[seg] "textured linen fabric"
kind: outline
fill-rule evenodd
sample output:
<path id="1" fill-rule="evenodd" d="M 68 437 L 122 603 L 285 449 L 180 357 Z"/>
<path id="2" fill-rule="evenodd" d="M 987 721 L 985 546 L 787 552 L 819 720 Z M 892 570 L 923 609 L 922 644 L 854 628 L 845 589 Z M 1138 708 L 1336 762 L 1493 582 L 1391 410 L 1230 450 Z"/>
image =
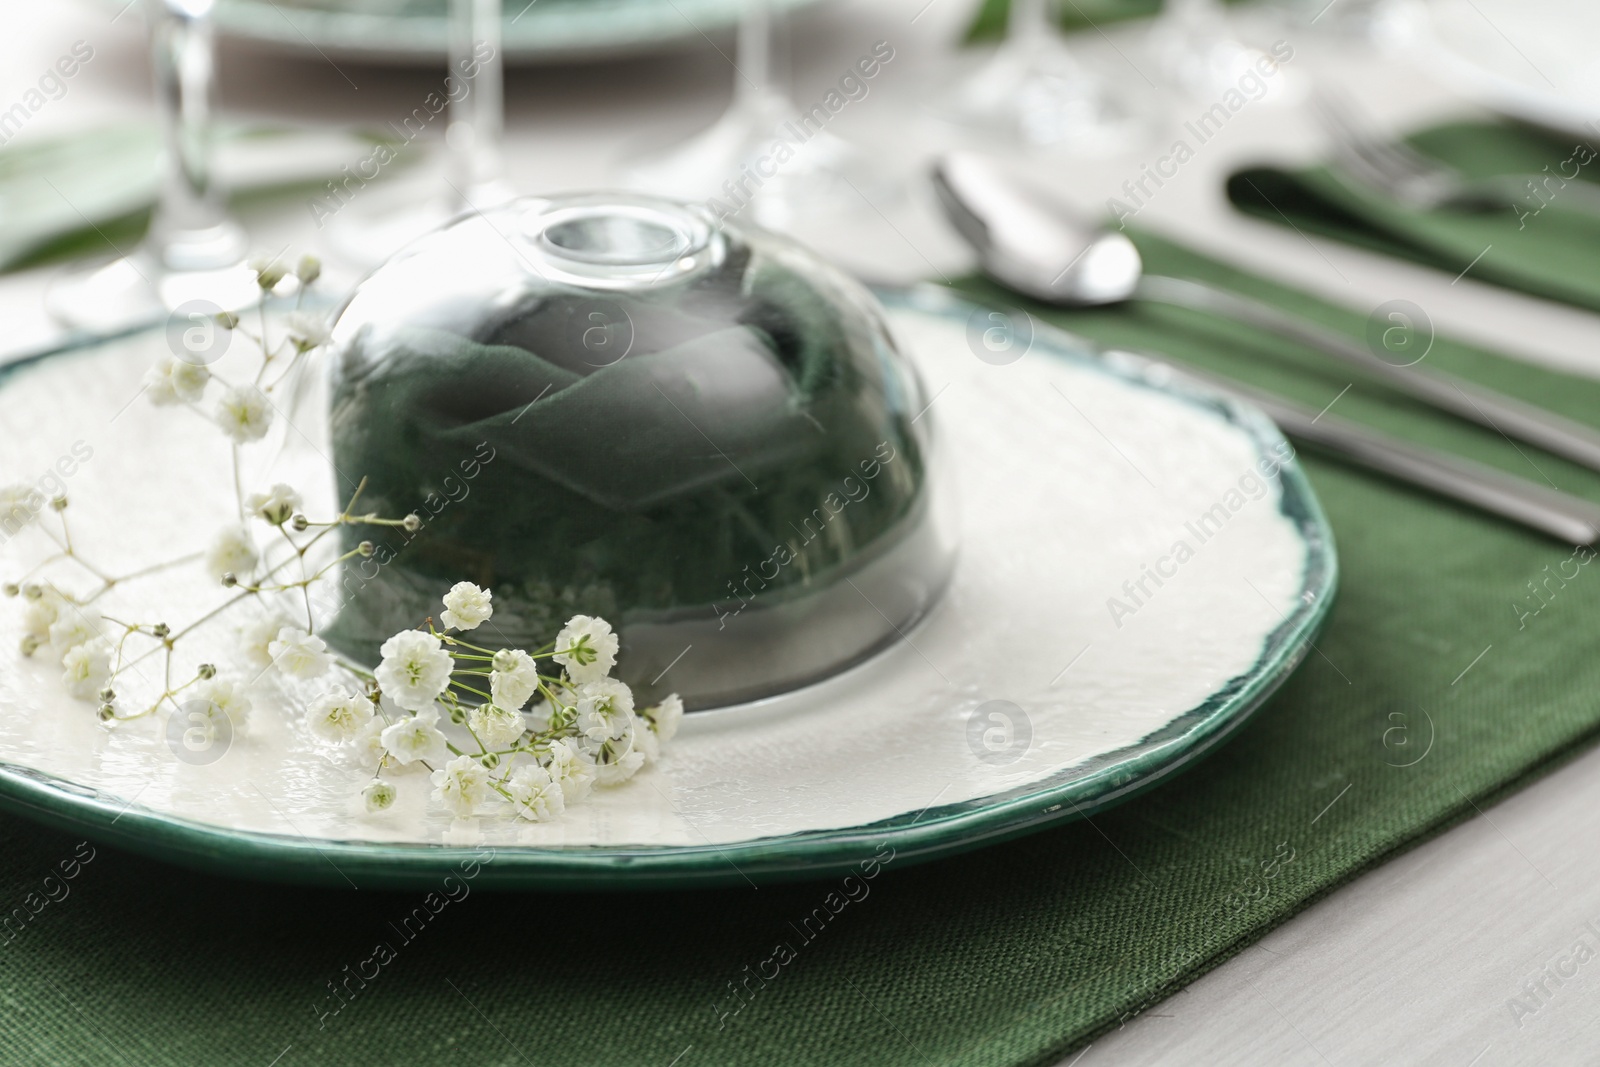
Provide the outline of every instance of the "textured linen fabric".
<path id="1" fill-rule="evenodd" d="M 1588 209 L 1580 206 L 1578 193 L 1564 187 L 1568 182 L 1591 184 L 1600 180 L 1600 133 L 1562 135 L 1509 123 L 1460 122 L 1429 128 L 1408 139 L 1413 146 L 1469 178 L 1533 175 L 1540 184 L 1501 209 L 1476 211 L 1458 209 L 1420 210 L 1403 205 L 1329 169 L 1319 167 L 1296 172 L 1264 167 L 1241 170 L 1229 179 L 1227 193 L 1239 209 L 1272 222 L 1328 236 L 1459 274 L 1600 311 L 1600 275 L 1593 270 L 1594 249 L 1600 241 L 1600 195 L 1592 188 L 1584 190 Z"/>
<path id="2" fill-rule="evenodd" d="M 195 873 L 103 848 L 23 924 L 0 928 L 0 1064 L 441 1064 L 638 1065 L 1049 1065 L 1222 961 L 1340 883 L 1486 806 L 1591 740 L 1600 725 L 1600 659 L 1592 655 L 1600 569 L 1559 543 L 1309 454 L 1303 460 L 1335 528 L 1342 561 L 1342 591 L 1315 653 L 1233 741 L 1170 783 L 1093 819 L 915 868 L 865 850 L 856 878 L 689 893 L 548 895 L 477 892 L 466 873 L 429 895 L 256 885 Z M 1130 346 L 1158 348 L 1324 406 L 1349 382 L 1308 355 L 1190 313 L 1140 307 L 1055 317 L 1072 329 Z M 1600 477 L 1358 384 L 1332 410 L 1453 451 L 1600 499 Z M 1427 360 L 1581 418 L 1600 420 L 1600 387 L 1438 339 Z M 29 906 L 80 839 L 0 815 L 0 912 Z M 1217 266 L 1162 242 L 1140 239 L 1152 270 L 1205 275 L 1360 334 L 1363 318 Z M 335 1000 L 329 983 L 348 983 L 349 1001 Z"/>

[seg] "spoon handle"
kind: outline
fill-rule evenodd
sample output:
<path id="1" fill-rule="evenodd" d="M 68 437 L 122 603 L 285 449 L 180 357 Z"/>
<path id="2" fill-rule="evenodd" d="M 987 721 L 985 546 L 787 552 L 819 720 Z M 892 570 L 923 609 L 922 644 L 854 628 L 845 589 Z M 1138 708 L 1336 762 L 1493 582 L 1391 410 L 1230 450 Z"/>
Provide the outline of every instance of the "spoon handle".
<path id="1" fill-rule="evenodd" d="M 1147 275 L 1138 284 L 1132 299 L 1183 307 L 1230 318 L 1310 347 L 1434 407 L 1493 430 L 1506 437 L 1528 442 L 1593 470 L 1600 470 L 1600 432 L 1570 419 L 1442 371 L 1388 363 L 1352 339 L 1332 329 L 1237 294 L 1184 279 Z"/>
<path id="2" fill-rule="evenodd" d="M 1320 414 L 1273 394 L 1182 366 L 1176 371 L 1257 406 L 1290 438 L 1309 447 L 1522 524 L 1571 545 L 1589 545 L 1600 539 L 1600 507 L 1582 498 L 1545 487 L 1497 469 L 1420 446 L 1327 414 Z"/>

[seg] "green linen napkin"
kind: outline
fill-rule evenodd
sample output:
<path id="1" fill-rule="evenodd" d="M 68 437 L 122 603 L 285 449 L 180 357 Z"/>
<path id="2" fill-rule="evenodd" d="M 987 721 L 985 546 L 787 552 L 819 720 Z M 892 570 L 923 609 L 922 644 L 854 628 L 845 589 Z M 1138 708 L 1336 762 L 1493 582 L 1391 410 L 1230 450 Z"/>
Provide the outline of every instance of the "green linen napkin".
<path id="1" fill-rule="evenodd" d="M 642 895 L 505 895 L 329 891 L 232 882 L 101 848 L 87 864 L 73 859 L 81 838 L 0 816 L 0 908 L 33 912 L 0 931 L 0 1046 L 14 1062 L 67 1064 L 498 1064 L 603 1065 L 1047 1065 L 1220 963 L 1317 898 L 1550 769 L 1600 732 L 1600 667 L 1587 626 L 1600 608 L 1600 576 L 1587 554 L 1402 486 L 1307 455 L 1302 459 L 1333 523 L 1342 560 L 1342 592 L 1314 654 L 1234 740 L 1174 781 L 1093 819 L 916 868 L 890 857 L 846 895 L 842 881 Z M 1115 343 L 1158 348 L 1326 405 L 1346 382 L 1253 332 L 1176 310 L 1136 308 L 1067 315 L 1032 311 Z M 1600 477 L 1403 401 L 1356 387 L 1333 410 L 1526 475 L 1532 462 L 1556 484 L 1600 501 Z M 1600 422 L 1600 385 L 1531 367 L 1440 338 L 1428 361 L 1575 416 Z M 1139 246 L 1153 270 L 1196 274 L 1359 334 L 1363 318 L 1143 236 Z M 63 861 L 80 862 L 67 896 L 48 900 L 44 881 Z M 780 942 L 793 952 L 776 971 L 770 963 Z M 1010 298 L 974 282 L 983 297 Z"/>
<path id="2" fill-rule="evenodd" d="M 1561 190 L 1566 181 L 1600 182 L 1600 160 L 1594 147 L 1600 139 L 1552 133 L 1508 123 L 1458 122 L 1427 129 L 1408 139 L 1415 148 L 1446 163 L 1471 179 L 1508 175 L 1540 175 L 1543 185 L 1502 210 L 1477 212 L 1458 209 L 1421 210 L 1406 207 L 1322 166 L 1294 172 L 1258 166 L 1235 173 L 1227 184 L 1228 195 L 1241 211 L 1307 232 L 1320 234 L 1459 274 L 1600 311 L 1600 270 L 1595 269 L 1595 248 L 1600 245 L 1600 213 L 1584 210 Z"/>

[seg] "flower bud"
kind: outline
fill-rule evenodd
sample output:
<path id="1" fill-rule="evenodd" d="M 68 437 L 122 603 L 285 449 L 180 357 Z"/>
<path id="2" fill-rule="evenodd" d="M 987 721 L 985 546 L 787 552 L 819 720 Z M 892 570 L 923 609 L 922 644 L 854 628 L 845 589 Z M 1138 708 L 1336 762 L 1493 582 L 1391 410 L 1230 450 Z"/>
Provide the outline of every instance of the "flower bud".
<path id="1" fill-rule="evenodd" d="M 467 714 L 465 709 L 458 705 L 450 709 L 450 718 L 453 723 L 460 725 L 466 723 Z"/>
<path id="2" fill-rule="evenodd" d="M 362 541 L 357 547 L 357 552 L 364 557 L 371 557 L 375 551 L 375 545 L 370 541 Z"/>
<path id="3" fill-rule="evenodd" d="M 315 282 L 321 275 L 321 264 L 318 258 L 309 254 L 305 254 L 300 258 L 296 270 L 296 275 L 301 284 L 308 286 Z"/>
<path id="4" fill-rule="evenodd" d="M 511 649 L 502 649 L 494 653 L 491 665 L 493 670 L 505 673 L 514 670 L 517 662 Z"/>
<path id="5" fill-rule="evenodd" d="M 202 663 L 198 668 L 197 672 L 199 677 L 205 680 L 209 680 L 215 677 L 217 670 L 216 665 L 209 663 Z"/>
<path id="6" fill-rule="evenodd" d="M 105 703 L 109 703 L 113 701 L 116 695 L 113 688 L 108 686 L 99 690 L 98 695 L 101 701 Z"/>
<path id="7" fill-rule="evenodd" d="M 412 513 L 405 516 L 402 524 L 404 529 L 410 532 L 414 532 L 420 529 L 422 525 L 422 520 L 417 514 Z"/>
<path id="8" fill-rule="evenodd" d="M 296 513 L 291 520 L 291 526 L 297 532 L 304 532 L 309 526 L 309 521 L 305 515 Z"/>
<path id="9" fill-rule="evenodd" d="M 115 716 L 115 708 L 109 703 L 103 703 L 98 710 L 98 718 L 102 721 L 109 721 Z"/>
<path id="10" fill-rule="evenodd" d="M 221 583 L 224 588 L 234 588 L 238 583 L 238 578 L 231 572 L 225 572 L 221 578 Z"/>
<path id="11" fill-rule="evenodd" d="M 66 495 L 61 495 L 51 499 L 50 504 L 53 510 L 60 512 L 65 510 L 68 505 L 68 499 Z"/>
<path id="12" fill-rule="evenodd" d="M 396 792 L 393 786 L 386 782 L 374 778 L 363 790 L 362 794 L 368 811 L 375 812 L 384 810 L 392 806 L 396 798 Z"/>
<path id="13" fill-rule="evenodd" d="M 170 628 L 167 623 L 156 623 L 152 628 L 152 634 L 159 639 L 166 639 L 170 634 Z"/>
<path id="14" fill-rule="evenodd" d="M 240 322 L 239 316 L 232 312 L 228 311 L 222 311 L 213 316 L 214 320 L 219 327 L 227 330 L 231 330 L 237 327 Z"/>
<path id="15" fill-rule="evenodd" d="M 36 583 L 29 582 L 21 587 L 22 595 L 29 600 L 38 600 L 43 594 L 43 589 Z"/>
<path id="16" fill-rule="evenodd" d="M 257 284 L 262 291 L 269 292 L 276 288 L 285 276 L 286 271 L 282 264 L 274 258 L 260 257 L 250 263 L 251 268 L 255 271 Z"/>
<path id="17" fill-rule="evenodd" d="M 23 637 L 20 644 L 20 649 L 23 656 L 30 657 L 36 652 L 40 645 L 40 641 L 38 637 L 32 634 L 28 634 Z"/>
<path id="18" fill-rule="evenodd" d="M 3 591 L 5 596 L 10 597 L 15 597 L 19 595 L 20 591 L 20 587 L 15 583 L 8 583 L 4 584 Z"/>
<path id="19" fill-rule="evenodd" d="M 500 760 L 500 755 L 493 753 L 487 753 L 479 758 L 479 763 L 487 769 L 493 770 L 498 767 Z"/>

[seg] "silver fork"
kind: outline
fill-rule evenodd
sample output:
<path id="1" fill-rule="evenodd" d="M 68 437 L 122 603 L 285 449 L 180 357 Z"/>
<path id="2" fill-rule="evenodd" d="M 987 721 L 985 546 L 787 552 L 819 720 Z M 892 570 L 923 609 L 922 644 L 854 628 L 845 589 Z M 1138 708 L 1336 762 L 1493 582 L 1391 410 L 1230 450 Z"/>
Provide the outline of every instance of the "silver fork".
<path id="1" fill-rule="evenodd" d="M 1600 216 L 1600 186 L 1581 178 L 1546 172 L 1501 175 L 1471 180 L 1452 167 L 1379 130 L 1373 120 L 1359 112 L 1353 104 L 1321 86 L 1312 94 L 1311 107 L 1331 141 L 1335 163 L 1344 175 L 1409 207 L 1426 210 L 1448 208 L 1470 211 L 1490 211 L 1512 207 L 1522 218 L 1524 210 L 1536 215 L 1548 202 L 1559 201 L 1572 208 Z"/>

